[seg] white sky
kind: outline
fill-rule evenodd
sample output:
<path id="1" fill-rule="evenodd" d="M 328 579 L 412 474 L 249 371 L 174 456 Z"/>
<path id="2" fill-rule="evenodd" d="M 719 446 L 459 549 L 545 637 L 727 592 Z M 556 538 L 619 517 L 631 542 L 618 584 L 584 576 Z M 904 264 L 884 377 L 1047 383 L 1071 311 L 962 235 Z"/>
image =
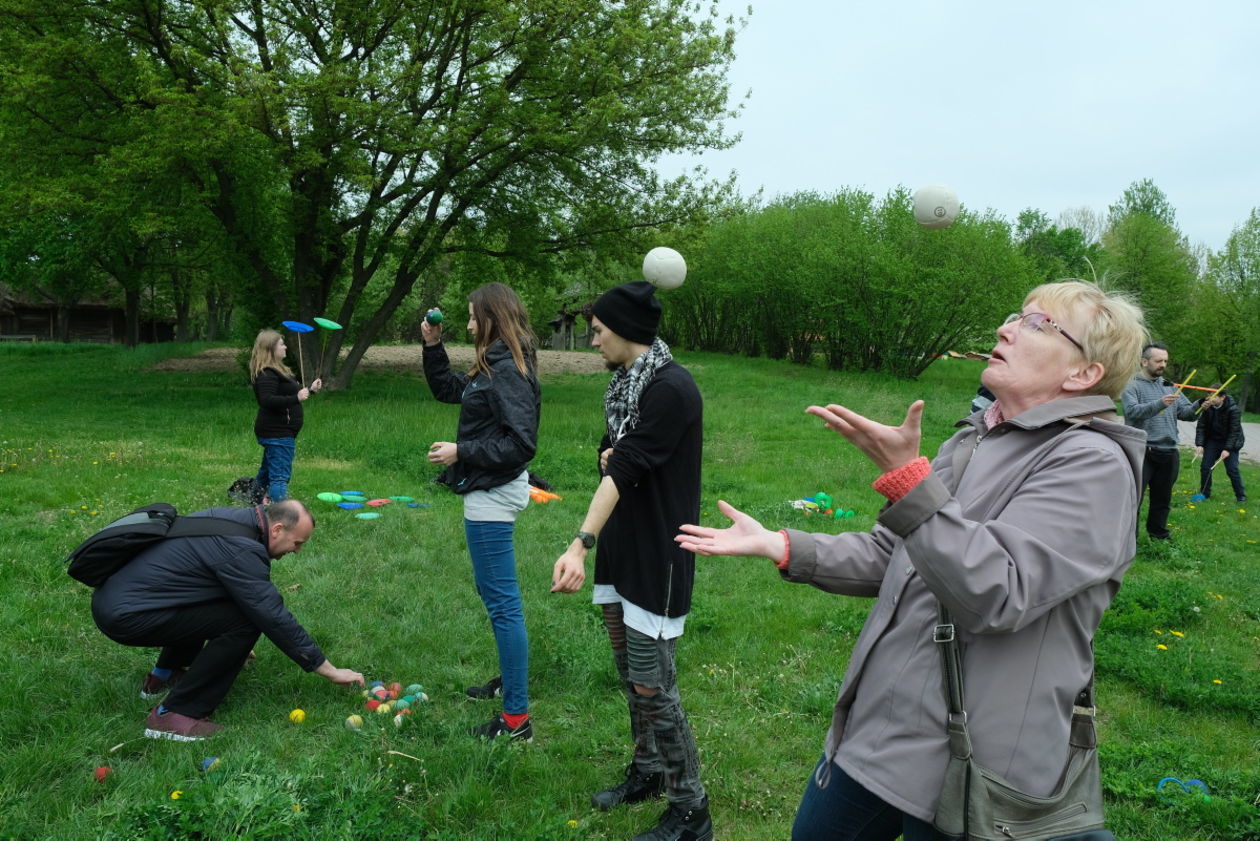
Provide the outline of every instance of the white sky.
<path id="1" fill-rule="evenodd" d="M 748 95 L 742 115 L 726 125 L 743 139 L 731 150 L 665 159 L 660 170 L 672 176 L 699 162 L 715 177 L 736 171 L 742 193 L 764 188 L 766 199 L 807 189 L 827 193 L 849 186 L 883 196 L 898 185 L 950 184 L 970 210 L 992 209 L 1012 222 L 1024 207 L 1040 208 L 1054 221 L 1063 210 L 1085 206 L 1103 214 L 1132 182 L 1150 177 L 1176 210 L 1176 224 L 1191 242 L 1217 250 L 1260 202 L 1260 6 L 1256 0 L 1145 0 L 1068 0 L 1052 3 L 1017 0 L 754 0 L 747 27 L 736 37 L 736 58 L 729 73 L 732 103 Z M 749 0 L 718 0 L 721 13 L 743 15 Z"/>

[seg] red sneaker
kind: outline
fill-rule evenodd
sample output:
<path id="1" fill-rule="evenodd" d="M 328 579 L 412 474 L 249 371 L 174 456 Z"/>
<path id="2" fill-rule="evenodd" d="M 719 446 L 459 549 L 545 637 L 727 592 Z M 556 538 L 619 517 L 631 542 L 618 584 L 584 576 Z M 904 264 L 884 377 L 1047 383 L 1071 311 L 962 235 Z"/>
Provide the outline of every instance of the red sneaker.
<path id="1" fill-rule="evenodd" d="M 150 673 L 146 674 L 140 690 L 140 697 L 145 700 L 158 700 L 186 675 L 188 669 L 175 669 L 169 678 L 164 680 Z"/>
<path id="2" fill-rule="evenodd" d="M 185 742 L 200 741 L 211 737 L 224 729 L 222 725 L 215 724 L 207 719 L 196 719 L 170 711 L 160 715 L 156 707 L 149 712 L 144 737 L 154 739 L 166 739 Z"/>

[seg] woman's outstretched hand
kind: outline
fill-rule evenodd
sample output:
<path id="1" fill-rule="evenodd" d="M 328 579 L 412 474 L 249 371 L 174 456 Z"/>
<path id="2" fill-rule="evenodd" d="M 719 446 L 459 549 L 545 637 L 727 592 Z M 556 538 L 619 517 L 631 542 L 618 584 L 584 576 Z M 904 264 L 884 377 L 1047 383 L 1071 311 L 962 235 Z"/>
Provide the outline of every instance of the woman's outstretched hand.
<path id="1" fill-rule="evenodd" d="M 810 406 L 805 411 L 822 419 L 828 427 L 842 435 L 860 450 L 884 473 L 900 468 L 920 457 L 921 423 L 924 401 L 920 400 L 911 404 L 901 425 L 893 427 L 878 423 L 837 404 L 830 404 L 826 407 Z"/>
<path id="2" fill-rule="evenodd" d="M 718 500 L 718 510 L 732 522 L 725 530 L 689 524 L 682 525 L 675 540 L 683 549 L 707 556 L 718 555 L 738 555 L 770 558 L 777 561 L 785 555 L 785 540 L 781 534 L 766 529 L 754 518 L 736 509 L 724 501 Z"/>

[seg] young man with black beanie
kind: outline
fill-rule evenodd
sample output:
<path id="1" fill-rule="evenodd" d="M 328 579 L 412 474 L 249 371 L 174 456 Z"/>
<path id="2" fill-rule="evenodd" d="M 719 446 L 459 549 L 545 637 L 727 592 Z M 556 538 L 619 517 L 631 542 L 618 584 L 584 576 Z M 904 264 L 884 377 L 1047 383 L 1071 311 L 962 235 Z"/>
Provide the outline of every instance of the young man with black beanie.
<path id="1" fill-rule="evenodd" d="M 624 781 L 591 797 L 594 807 L 604 810 L 666 793 L 669 805 L 657 826 L 632 841 L 709 841 L 713 836 L 707 798 L 699 776 L 698 752 L 677 688 L 675 649 L 689 611 L 694 577 L 694 554 L 680 548 L 673 539 L 682 524 L 698 518 L 702 443 L 702 398 L 689 372 L 672 360 L 668 347 L 656 335 L 662 311 L 651 285 L 643 281 L 618 285 L 601 296 L 592 307 L 592 345 L 599 349 L 613 375 L 605 396 L 606 430 L 599 448 L 600 482 L 581 527 L 553 569 L 553 592 L 576 593 L 585 581 L 585 557 L 598 538 L 593 599 L 602 609 L 617 669 L 626 694 L 635 749 Z"/>

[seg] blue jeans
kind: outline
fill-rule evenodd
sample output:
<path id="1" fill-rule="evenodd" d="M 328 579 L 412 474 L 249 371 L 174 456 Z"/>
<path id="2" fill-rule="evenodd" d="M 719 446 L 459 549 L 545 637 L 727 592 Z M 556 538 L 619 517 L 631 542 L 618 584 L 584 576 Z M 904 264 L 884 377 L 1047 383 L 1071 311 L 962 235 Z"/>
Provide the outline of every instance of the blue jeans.
<path id="1" fill-rule="evenodd" d="M 503 711 L 508 714 L 523 714 L 528 712 L 528 640 L 524 621 L 522 601 L 517 579 L 513 541 L 514 524 L 510 522 L 472 521 L 464 519 L 466 538 L 472 562 L 475 585 L 490 618 L 498 651 L 500 673 L 503 684 Z"/>
<path id="2" fill-rule="evenodd" d="M 1207 441 L 1203 446 L 1200 493 L 1207 497 L 1211 497 L 1213 467 L 1220 457 L 1225 448 L 1222 441 Z M 1239 454 L 1236 450 L 1223 460 L 1223 465 L 1231 483 L 1235 496 L 1241 501 L 1245 494 L 1245 488 L 1239 471 Z"/>
<path id="3" fill-rule="evenodd" d="M 828 761 L 823 757 L 811 777 L 796 816 L 791 838 L 795 841 L 892 841 L 900 837 L 908 841 L 934 841 L 940 837 L 930 824 L 906 814 L 865 789 L 833 763 L 830 768 L 830 777 L 825 788 L 818 785 L 819 770 L 828 771 L 821 766 Z"/>
<path id="4" fill-rule="evenodd" d="M 275 502 L 288 498 L 288 484 L 290 480 L 295 449 L 295 438 L 257 438 L 258 443 L 263 447 L 262 461 L 255 481 L 258 487 L 266 489 L 270 501 Z"/>

